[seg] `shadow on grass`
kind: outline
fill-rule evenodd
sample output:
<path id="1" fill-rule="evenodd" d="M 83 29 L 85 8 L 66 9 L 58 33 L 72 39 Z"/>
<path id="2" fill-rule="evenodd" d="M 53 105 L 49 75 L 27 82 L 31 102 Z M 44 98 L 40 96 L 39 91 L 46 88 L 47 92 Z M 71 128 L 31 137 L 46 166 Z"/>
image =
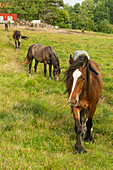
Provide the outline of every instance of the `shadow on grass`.
<path id="1" fill-rule="evenodd" d="M 40 115 L 40 116 L 44 114 L 46 112 L 47 112 L 46 108 L 40 104 L 36 101 L 33 102 L 32 100 L 26 100 L 28 101 L 23 101 L 14 105 L 12 108 L 14 110 L 20 112 L 24 114 L 27 114 L 32 113 L 34 115 Z"/>
<path id="2" fill-rule="evenodd" d="M 12 107 L 13 112 L 17 112 L 23 114 L 29 114 L 33 115 L 34 119 L 33 120 L 34 122 L 32 123 L 36 125 L 35 121 L 36 123 L 40 118 L 43 122 L 44 121 L 48 122 L 48 127 L 49 129 L 54 131 L 60 131 L 61 134 L 61 128 L 62 130 L 62 131 L 69 135 L 69 134 L 74 132 L 74 123 L 73 115 L 65 113 L 61 110 L 57 109 L 54 107 L 50 105 L 49 101 L 45 102 L 41 102 L 36 100 L 37 101 L 31 100 L 30 99 L 26 101 L 20 101 L 22 102 L 18 103 Z"/>

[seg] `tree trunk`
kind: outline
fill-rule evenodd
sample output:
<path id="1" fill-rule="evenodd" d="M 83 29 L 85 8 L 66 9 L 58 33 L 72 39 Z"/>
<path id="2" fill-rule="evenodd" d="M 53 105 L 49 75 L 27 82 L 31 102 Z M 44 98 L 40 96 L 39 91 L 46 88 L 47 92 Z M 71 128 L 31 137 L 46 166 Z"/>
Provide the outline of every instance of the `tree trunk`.
<path id="1" fill-rule="evenodd" d="M 85 29 L 84 25 L 81 26 L 82 32 L 83 33 L 84 33 L 84 29 Z"/>

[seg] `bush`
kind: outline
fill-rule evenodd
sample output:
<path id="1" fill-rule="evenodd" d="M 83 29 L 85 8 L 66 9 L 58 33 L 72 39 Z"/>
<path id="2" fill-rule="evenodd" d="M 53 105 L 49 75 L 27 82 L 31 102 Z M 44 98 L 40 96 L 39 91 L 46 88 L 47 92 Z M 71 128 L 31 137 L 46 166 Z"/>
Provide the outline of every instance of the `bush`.
<path id="1" fill-rule="evenodd" d="M 98 30 L 99 32 L 110 33 L 108 34 L 113 33 L 113 25 L 109 24 L 110 23 L 106 20 L 104 20 L 100 22 L 97 27 L 98 27 Z"/>
<path id="2" fill-rule="evenodd" d="M 66 28 L 71 29 L 72 28 L 71 24 L 67 23 L 69 24 L 63 23 L 65 22 L 60 22 L 59 24 L 59 28 Z"/>

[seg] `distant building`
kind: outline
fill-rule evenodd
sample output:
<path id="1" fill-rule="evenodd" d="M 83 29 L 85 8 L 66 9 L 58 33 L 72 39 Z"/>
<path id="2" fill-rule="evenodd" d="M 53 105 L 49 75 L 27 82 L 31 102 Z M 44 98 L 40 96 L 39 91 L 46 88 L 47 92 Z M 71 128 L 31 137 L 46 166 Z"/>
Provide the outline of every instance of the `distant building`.
<path id="1" fill-rule="evenodd" d="M 0 13 L 0 23 L 5 23 L 9 21 L 16 21 L 17 17 L 17 14 L 12 14 L 4 13 Z"/>

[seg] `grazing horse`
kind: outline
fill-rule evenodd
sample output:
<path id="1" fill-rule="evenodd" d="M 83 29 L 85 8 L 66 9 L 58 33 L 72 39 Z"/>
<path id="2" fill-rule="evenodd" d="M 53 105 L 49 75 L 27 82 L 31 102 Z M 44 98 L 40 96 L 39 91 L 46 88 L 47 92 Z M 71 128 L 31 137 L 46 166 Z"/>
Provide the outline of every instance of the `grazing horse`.
<path id="1" fill-rule="evenodd" d="M 49 79 L 51 79 L 51 70 L 52 64 L 54 68 L 53 73 L 55 80 L 56 81 L 60 80 L 59 79 L 60 70 L 61 70 L 60 66 L 59 59 L 53 49 L 49 46 L 43 46 L 39 44 L 35 44 L 37 43 L 33 44 L 29 47 L 28 52 L 26 58 L 22 64 L 22 65 L 26 65 L 29 64 L 29 76 L 31 76 L 31 69 L 33 57 L 35 60 L 35 67 L 34 65 L 35 73 L 36 73 L 38 62 L 44 63 L 44 76 L 46 79 L 46 67 L 48 63 L 49 65 Z"/>
<path id="2" fill-rule="evenodd" d="M 8 31 L 8 23 L 5 23 L 5 31 Z"/>
<path id="3" fill-rule="evenodd" d="M 68 101 L 70 105 L 71 106 L 75 121 L 76 142 L 75 146 L 75 153 L 79 153 L 86 152 L 82 145 L 81 141 L 82 123 L 82 115 L 84 115 L 84 110 L 86 110 L 86 114 L 88 114 L 88 119 L 86 123 L 86 130 L 85 134 L 84 141 L 90 141 L 94 142 L 94 140 L 91 133 L 92 124 L 92 120 L 94 113 L 96 109 L 97 104 L 99 100 L 100 94 L 102 90 L 102 80 L 101 76 L 100 69 L 97 63 L 90 59 L 89 55 L 84 51 L 79 51 L 73 60 L 70 54 L 70 60 L 69 58 L 70 65 L 68 69 L 65 74 L 66 78 L 65 77 L 66 84 L 66 88 L 69 96 L 69 100 Z"/>
<path id="4" fill-rule="evenodd" d="M 21 38 L 26 40 L 28 37 L 26 36 L 22 36 L 20 31 L 18 30 L 14 30 L 13 33 L 13 38 L 15 42 L 15 49 L 17 49 L 17 40 L 18 42 L 18 50 L 20 48 Z"/>

